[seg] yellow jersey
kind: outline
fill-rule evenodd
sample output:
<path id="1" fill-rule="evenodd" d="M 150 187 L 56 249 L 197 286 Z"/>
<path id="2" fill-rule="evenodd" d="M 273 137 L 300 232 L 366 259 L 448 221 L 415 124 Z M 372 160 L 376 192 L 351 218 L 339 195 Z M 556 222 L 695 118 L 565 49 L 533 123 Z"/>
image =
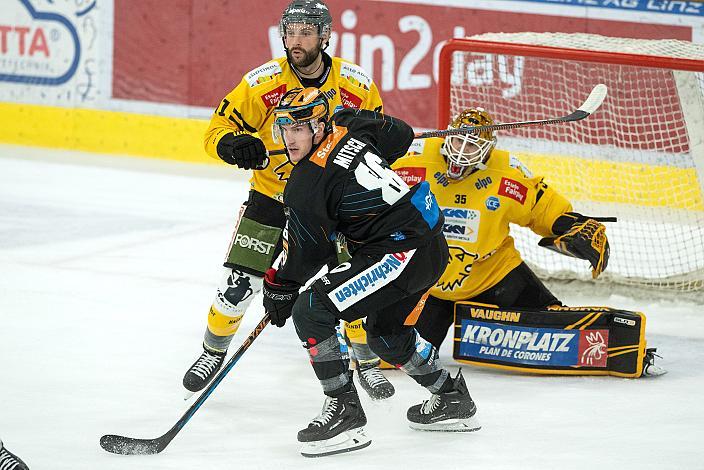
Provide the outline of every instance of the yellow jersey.
<path id="1" fill-rule="evenodd" d="M 229 132 L 245 132 L 258 135 L 269 151 L 283 149 L 283 142 L 275 143 L 272 135 L 273 109 L 288 90 L 303 86 L 285 57 L 281 57 L 268 62 L 248 72 L 241 81 L 222 101 L 214 112 L 205 136 L 205 150 L 211 157 L 219 159 L 217 152 L 217 146 L 221 138 Z M 331 114 L 343 108 L 359 108 L 383 112 L 383 106 L 377 87 L 370 77 L 361 67 L 337 57 L 331 57 L 332 62 L 321 88 L 329 100 Z M 270 156 L 270 161 L 267 167 L 261 170 L 254 170 L 250 181 L 251 189 L 282 202 L 283 188 L 293 166 L 285 154 Z"/>
<path id="2" fill-rule="evenodd" d="M 450 249 L 450 263 L 431 293 L 434 297 L 455 301 L 469 299 L 494 286 L 522 262 L 521 255 L 515 247 L 513 238 L 509 234 L 509 224 L 514 223 L 529 228 L 540 236 L 553 236 L 551 228 L 555 220 L 562 214 L 572 210 L 571 203 L 547 185 L 541 176 L 535 176 L 515 157 L 506 151 L 493 149 L 486 163 L 486 169 L 480 169 L 460 181 L 447 179 L 445 158 L 440 154 L 443 138 L 416 139 L 406 155 L 395 162 L 392 167 L 410 186 L 422 181 L 428 181 L 445 216 L 443 231 Z"/>

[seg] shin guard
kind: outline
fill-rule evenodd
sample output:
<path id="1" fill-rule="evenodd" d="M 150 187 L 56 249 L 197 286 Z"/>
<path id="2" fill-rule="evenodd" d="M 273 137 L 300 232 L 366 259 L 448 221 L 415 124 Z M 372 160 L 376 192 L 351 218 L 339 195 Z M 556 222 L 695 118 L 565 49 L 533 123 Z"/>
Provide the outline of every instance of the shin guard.
<path id="1" fill-rule="evenodd" d="M 243 316 L 255 295 L 262 289 L 262 278 L 234 269 L 227 268 L 223 278 L 217 290 L 216 295 L 208 315 L 207 328 L 204 340 L 206 347 L 214 351 L 226 351 L 232 339 L 239 327 Z"/>
<path id="2" fill-rule="evenodd" d="M 394 364 L 421 385 L 426 388 L 432 393 L 437 393 L 449 377 L 447 370 L 438 367 L 436 361 L 438 354 L 437 349 L 431 344 L 425 340 L 413 329 L 406 329 L 402 334 L 383 336 L 377 337 L 369 336 L 369 344 L 373 351 L 377 353 L 379 357 L 388 362 Z"/>

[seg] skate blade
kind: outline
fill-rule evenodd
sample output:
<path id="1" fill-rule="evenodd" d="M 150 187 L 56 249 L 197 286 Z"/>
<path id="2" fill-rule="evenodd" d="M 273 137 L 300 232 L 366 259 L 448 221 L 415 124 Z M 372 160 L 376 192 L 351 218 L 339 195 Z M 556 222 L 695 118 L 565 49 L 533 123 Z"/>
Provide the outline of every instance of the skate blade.
<path id="1" fill-rule="evenodd" d="M 301 455 L 305 457 L 312 458 L 321 457 L 350 452 L 365 448 L 371 444 L 371 439 L 366 434 L 364 429 L 360 427 L 342 433 L 330 439 L 305 443 L 300 451 Z"/>
<path id="2" fill-rule="evenodd" d="M 453 419 L 440 421 L 435 423 L 425 424 L 409 422 L 409 427 L 415 430 L 426 431 L 449 432 L 472 432 L 481 429 L 481 425 L 475 416 L 463 419 Z"/>
<path id="3" fill-rule="evenodd" d="M 185 401 L 189 400 L 195 393 L 196 392 L 188 391 L 188 390 L 184 393 L 183 400 Z"/>

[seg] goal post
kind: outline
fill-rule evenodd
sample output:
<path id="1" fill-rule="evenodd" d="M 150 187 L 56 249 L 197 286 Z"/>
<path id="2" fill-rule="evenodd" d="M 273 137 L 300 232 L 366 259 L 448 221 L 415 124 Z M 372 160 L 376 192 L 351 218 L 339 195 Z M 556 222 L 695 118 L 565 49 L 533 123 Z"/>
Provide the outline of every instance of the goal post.
<path id="1" fill-rule="evenodd" d="M 606 225 L 612 254 L 606 273 L 593 282 L 586 262 L 565 257 L 538 247 L 539 236 L 522 227 L 512 227 L 512 234 L 525 260 L 545 279 L 582 280 L 590 282 L 641 287 L 653 291 L 685 293 L 697 300 L 704 300 L 704 46 L 676 40 L 642 40 L 567 33 L 493 33 L 447 41 L 439 54 L 438 97 L 438 129 L 445 128 L 455 114 L 469 107 L 484 107 L 497 123 L 541 119 L 561 115 L 577 107 L 597 83 L 604 83 L 610 92 L 596 114 L 577 122 L 498 131 L 498 147 L 509 151 L 571 201 L 578 212 L 594 216 L 616 216 L 619 222 Z"/>

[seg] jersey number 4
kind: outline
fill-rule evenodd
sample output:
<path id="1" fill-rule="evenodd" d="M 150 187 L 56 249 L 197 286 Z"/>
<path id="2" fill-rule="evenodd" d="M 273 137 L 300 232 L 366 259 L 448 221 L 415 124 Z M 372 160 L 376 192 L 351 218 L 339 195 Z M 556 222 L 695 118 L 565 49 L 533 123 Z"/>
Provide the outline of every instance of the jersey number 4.
<path id="1" fill-rule="evenodd" d="M 369 190 L 380 189 L 383 201 L 390 205 L 395 203 L 409 191 L 407 184 L 392 170 L 388 167 L 383 166 L 383 160 L 375 154 L 367 152 L 354 171 L 358 183 L 365 188 Z"/>

